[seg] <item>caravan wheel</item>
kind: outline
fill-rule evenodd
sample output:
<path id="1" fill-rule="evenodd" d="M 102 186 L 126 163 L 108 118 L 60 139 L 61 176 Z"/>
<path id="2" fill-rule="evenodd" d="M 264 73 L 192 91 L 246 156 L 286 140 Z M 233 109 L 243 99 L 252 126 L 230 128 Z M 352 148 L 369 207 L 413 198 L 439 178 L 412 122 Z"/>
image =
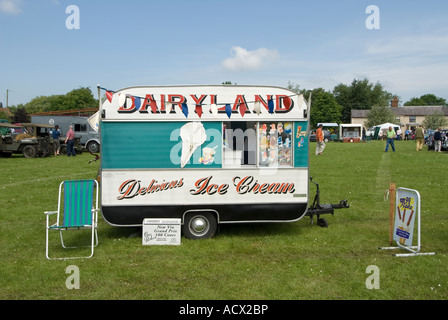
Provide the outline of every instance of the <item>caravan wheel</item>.
<path id="1" fill-rule="evenodd" d="M 216 233 L 217 229 L 217 221 L 216 217 L 213 213 L 209 212 L 190 212 L 185 215 L 183 227 L 183 233 L 186 238 L 193 239 L 204 239 L 213 237 Z"/>

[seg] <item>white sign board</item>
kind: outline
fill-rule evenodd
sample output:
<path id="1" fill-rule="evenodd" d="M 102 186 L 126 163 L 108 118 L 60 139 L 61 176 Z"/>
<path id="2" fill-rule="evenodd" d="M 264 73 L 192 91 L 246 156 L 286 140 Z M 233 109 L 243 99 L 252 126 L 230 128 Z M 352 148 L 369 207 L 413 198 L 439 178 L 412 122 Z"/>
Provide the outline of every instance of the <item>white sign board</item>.
<path id="1" fill-rule="evenodd" d="M 398 188 L 396 193 L 395 208 L 395 219 L 393 233 L 393 239 L 398 246 L 394 247 L 383 247 L 379 249 L 405 249 L 411 253 L 407 253 L 395 254 L 395 256 L 404 257 L 423 255 L 434 255 L 434 252 L 426 253 L 420 252 L 421 246 L 421 217 L 420 206 L 421 204 L 419 191 L 405 188 Z M 415 221 L 417 221 L 417 245 L 412 245 L 413 242 L 414 226 Z"/>
<path id="2" fill-rule="evenodd" d="M 419 215 L 420 205 L 420 198 L 418 192 L 414 190 L 406 189 L 402 188 L 398 188 L 396 198 L 395 218 L 394 231 L 393 239 L 399 244 L 404 246 L 411 247 L 413 239 L 414 225 L 415 217 Z"/>
<path id="3" fill-rule="evenodd" d="M 181 219 L 143 219 L 142 245 L 180 245 L 181 241 Z"/>

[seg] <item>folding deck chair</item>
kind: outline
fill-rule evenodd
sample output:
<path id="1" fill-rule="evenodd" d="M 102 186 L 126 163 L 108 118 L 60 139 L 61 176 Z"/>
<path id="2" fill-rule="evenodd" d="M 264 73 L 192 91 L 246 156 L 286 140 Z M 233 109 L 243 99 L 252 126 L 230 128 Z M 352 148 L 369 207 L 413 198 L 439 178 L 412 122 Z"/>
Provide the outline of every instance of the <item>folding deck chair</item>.
<path id="1" fill-rule="evenodd" d="M 92 257 L 94 252 L 94 248 L 98 243 L 97 225 L 98 219 L 98 182 L 91 179 L 89 180 L 79 180 L 63 181 L 59 187 L 59 194 L 57 211 L 45 211 L 46 217 L 46 255 L 47 259 L 57 259 L 61 260 L 65 259 L 86 258 Z M 90 256 L 82 257 L 49 258 L 49 231 L 51 230 L 60 232 L 61 243 L 63 248 L 78 248 L 65 246 L 62 233 L 69 230 L 82 230 L 91 229 L 91 245 L 86 247 L 91 247 L 91 252 Z M 50 225 L 50 215 L 57 214 L 56 223 Z"/>

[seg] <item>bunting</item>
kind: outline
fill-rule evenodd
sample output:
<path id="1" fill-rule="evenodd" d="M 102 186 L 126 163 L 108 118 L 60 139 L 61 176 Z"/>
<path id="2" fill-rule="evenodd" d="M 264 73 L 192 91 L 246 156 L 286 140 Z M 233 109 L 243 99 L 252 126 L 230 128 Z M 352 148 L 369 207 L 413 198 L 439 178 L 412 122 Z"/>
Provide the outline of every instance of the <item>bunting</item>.
<path id="1" fill-rule="evenodd" d="M 271 98 L 269 101 L 268 99 L 268 110 L 270 114 L 273 114 L 274 110 L 274 102 Z"/>
<path id="2" fill-rule="evenodd" d="M 195 111 L 198 115 L 200 119 L 202 116 L 203 111 L 202 109 L 202 105 L 196 105 L 195 110 Z"/>
<path id="3" fill-rule="evenodd" d="M 241 103 L 239 107 L 239 110 L 242 117 L 244 117 L 245 114 L 247 110 L 246 104 L 245 103 Z"/>
<path id="4" fill-rule="evenodd" d="M 188 114 L 189 112 L 188 107 L 186 103 L 182 103 L 182 111 L 186 118 L 188 118 Z"/>
<path id="5" fill-rule="evenodd" d="M 232 112 L 231 106 L 230 104 L 226 104 L 225 107 L 225 111 L 229 119 L 230 119 Z"/>

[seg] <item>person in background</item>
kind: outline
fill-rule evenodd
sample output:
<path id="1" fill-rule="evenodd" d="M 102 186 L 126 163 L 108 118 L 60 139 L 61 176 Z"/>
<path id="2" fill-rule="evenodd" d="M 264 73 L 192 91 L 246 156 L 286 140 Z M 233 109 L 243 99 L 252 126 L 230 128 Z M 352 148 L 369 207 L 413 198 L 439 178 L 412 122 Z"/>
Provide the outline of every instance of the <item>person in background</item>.
<path id="1" fill-rule="evenodd" d="M 323 151 L 325 147 L 324 137 L 322 129 L 323 125 L 321 124 L 320 124 L 316 132 L 316 139 L 317 143 L 316 150 L 316 155 L 323 155 Z"/>
<path id="2" fill-rule="evenodd" d="M 402 140 L 402 132 L 400 128 L 398 128 L 396 132 L 396 139 L 399 140 L 397 141 Z"/>
<path id="3" fill-rule="evenodd" d="M 387 139 L 385 152 L 388 152 L 389 145 L 391 145 L 393 152 L 395 152 L 394 139 L 396 136 L 395 130 L 390 125 L 389 129 L 386 134 Z"/>
<path id="4" fill-rule="evenodd" d="M 421 151 L 423 146 L 424 140 L 424 133 L 423 129 L 420 124 L 417 129 L 415 131 L 415 135 L 414 137 L 416 141 L 416 149 L 417 151 Z"/>
<path id="5" fill-rule="evenodd" d="M 434 148 L 435 152 L 441 152 L 442 138 L 441 130 L 439 127 L 436 132 L 434 134 Z"/>
<path id="6" fill-rule="evenodd" d="M 407 129 L 405 132 L 405 140 L 410 140 L 410 138 L 411 130 Z"/>
<path id="7" fill-rule="evenodd" d="M 66 139 L 65 142 L 67 145 L 67 156 L 72 156 L 70 155 L 76 156 L 76 154 L 74 148 L 74 142 L 75 134 L 73 130 L 73 126 L 71 125 L 69 128 L 69 130 L 66 135 Z"/>
<path id="8" fill-rule="evenodd" d="M 57 125 L 56 124 L 55 129 L 52 130 L 52 135 L 54 146 L 54 152 L 55 156 L 60 155 L 60 137 L 61 135 L 59 131 L 59 126 Z"/>

